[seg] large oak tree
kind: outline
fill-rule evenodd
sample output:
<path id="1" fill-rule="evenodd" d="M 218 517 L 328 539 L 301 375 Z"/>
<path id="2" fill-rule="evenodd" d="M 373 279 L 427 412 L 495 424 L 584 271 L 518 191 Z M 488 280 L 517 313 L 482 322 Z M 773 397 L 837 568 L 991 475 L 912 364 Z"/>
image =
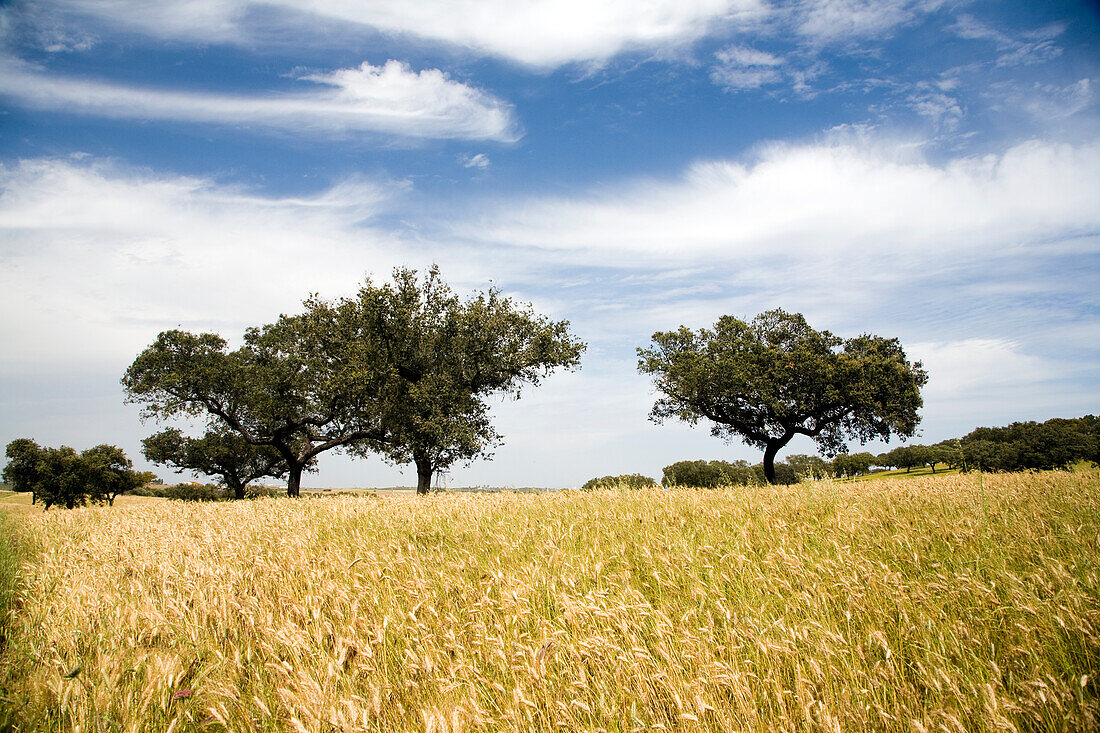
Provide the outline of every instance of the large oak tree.
<path id="1" fill-rule="evenodd" d="M 708 419 L 713 435 L 727 439 L 738 438 L 764 451 L 763 465 L 767 481 L 776 483 L 774 461 L 778 452 L 797 435 L 812 437 L 827 456 L 846 451 L 846 441 L 913 436 L 919 419 L 920 389 L 928 380 L 920 362 L 910 363 L 898 340 L 866 335 L 843 340 L 827 331 L 815 331 L 801 315 L 775 310 L 760 314 L 749 322 L 723 315 L 712 328 L 693 331 L 683 326 L 675 331 L 654 333 L 651 348 L 638 349 L 639 371 L 651 375 L 661 396 L 652 408 L 651 417 L 656 423 L 672 417 L 692 423 Z"/>
<path id="2" fill-rule="evenodd" d="M 417 493 L 428 493 L 434 473 L 487 454 L 501 439 L 491 423 L 487 397 L 506 392 L 518 397 L 523 385 L 536 385 L 556 368 L 575 368 L 586 346 L 570 334 L 568 321 L 555 321 L 534 313 L 529 304 L 516 303 L 493 288 L 461 299 L 442 279 L 435 266 L 421 276 L 414 270 L 398 268 L 391 283 L 375 284 L 368 280 L 355 297 L 328 302 L 315 298 L 305 303 L 311 341 L 307 348 L 331 354 L 344 352 L 342 379 L 377 379 L 384 383 L 381 420 L 386 429 L 386 440 L 362 442 L 355 452 L 378 451 L 397 464 L 413 463 L 417 471 Z"/>

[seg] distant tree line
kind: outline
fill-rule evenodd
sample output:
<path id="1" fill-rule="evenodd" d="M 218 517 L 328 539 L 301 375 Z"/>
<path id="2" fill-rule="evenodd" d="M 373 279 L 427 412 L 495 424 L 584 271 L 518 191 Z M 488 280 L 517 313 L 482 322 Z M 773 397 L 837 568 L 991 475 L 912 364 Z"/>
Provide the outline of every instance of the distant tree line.
<path id="1" fill-rule="evenodd" d="M 2 474 L 3 480 L 18 492 L 32 492 L 32 504 L 41 501 L 46 510 L 55 505 L 71 509 L 91 503 L 112 505 L 118 495 L 131 491 L 155 479 L 152 473 L 134 471 L 131 462 L 119 447 L 104 444 L 79 452 L 68 446 L 43 447 L 33 440 L 21 437 L 6 446 L 7 463 Z"/>
<path id="2" fill-rule="evenodd" d="M 830 461 L 815 455 L 794 454 L 773 464 L 778 484 L 793 484 L 803 480 L 852 477 L 869 474 L 874 469 L 899 469 L 930 468 L 933 473 L 942 466 L 963 471 L 1008 472 L 1031 470 L 1067 469 L 1082 461 L 1090 461 L 1100 465 L 1100 418 L 1087 415 L 1076 419 L 1055 418 L 1044 422 L 1019 422 L 1003 427 L 980 427 L 962 438 L 946 440 L 932 445 L 905 445 L 877 455 L 867 452 L 840 454 Z M 747 461 L 683 460 L 664 467 L 660 485 L 667 487 L 715 488 L 729 486 L 762 485 L 768 481 L 763 464 L 749 465 Z M 632 488 L 657 487 L 655 479 L 637 474 L 592 479 L 584 485 L 585 489 L 624 486 Z"/>
<path id="3" fill-rule="evenodd" d="M 962 437 L 929 445 L 917 444 L 900 446 L 876 456 L 869 453 L 839 454 L 830 464 L 833 475 L 838 477 L 853 476 L 869 473 L 872 467 L 912 470 L 927 467 L 934 473 L 940 465 L 963 471 L 1008 472 L 1035 470 L 1067 469 L 1082 461 L 1100 464 L 1100 418 L 1090 414 L 1080 418 L 1056 418 L 1041 422 L 1017 422 L 1001 427 L 979 427 Z"/>

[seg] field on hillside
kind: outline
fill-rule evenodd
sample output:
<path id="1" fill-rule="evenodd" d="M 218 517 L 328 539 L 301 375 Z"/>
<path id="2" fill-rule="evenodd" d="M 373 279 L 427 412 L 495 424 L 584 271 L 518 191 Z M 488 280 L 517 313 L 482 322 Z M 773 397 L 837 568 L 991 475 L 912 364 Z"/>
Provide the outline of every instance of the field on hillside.
<path id="1" fill-rule="evenodd" d="M 367 731 L 1096 730 L 1100 719 L 1100 472 L 972 475 L 721 490 L 563 492 L 519 495 L 441 495 L 424 499 L 343 497 L 208 504 L 154 502 L 46 513 L 4 513 L 4 546 L 15 543 L 22 556 L 0 656 L 0 727 L 20 731 Z"/>

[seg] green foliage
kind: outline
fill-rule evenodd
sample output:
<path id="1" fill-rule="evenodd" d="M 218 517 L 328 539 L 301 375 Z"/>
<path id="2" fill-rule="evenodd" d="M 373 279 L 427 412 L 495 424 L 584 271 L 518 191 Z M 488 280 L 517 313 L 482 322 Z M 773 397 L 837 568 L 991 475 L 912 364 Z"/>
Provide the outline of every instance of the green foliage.
<path id="1" fill-rule="evenodd" d="M 1067 468 L 1083 460 L 1098 462 L 1100 450 L 1100 432 L 1097 418 L 1091 414 L 1077 419 L 1055 418 L 1042 423 L 1033 421 L 1013 423 L 1009 426 L 994 428 L 985 427 L 977 428 L 959 441 L 962 468 L 986 471 L 1013 471 Z"/>
<path id="2" fill-rule="evenodd" d="M 662 485 L 666 487 L 675 487 L 714 488 L 722 486 L 741 485 L 755 482 L 756 475 L 746 461 L 730 463 L 724 461 L 684 460 L 664 467 L 662 474 Z"/>
<path id="3" fill-rule="evenodd" d="M 794 469 L 788 464 L 784 462 L 778 461 L 774 463 L 774 471 L 775 479 L 773 483 L 779 485 L 792 485 L 800 482 L 800 478 Z M 764 484 L 769 482 L 766 473 L 764 463 L 752 465 L 751 469 L 755 475 L 755 481 L 747 481 L 742 485 L 747 485 L 753 483 Z"/>
<path id="4" fill-rule="evenodd" d="M 70 447 L 43 448 L 30 439 L 18 439 L 8 444 L 6 453 L 10 461 L 4 470 L 4 478 L 19 491 L 32 491 L 34 500 L 41 499 L 46 510 L 56 504 L 70 509 L 92 502 L 112 505 L 117 496 L 135 489 L 144 483 L 147 474 L 132 471 L 132 463 L 119 447 L 103 444 L 78 453 Z"/>
<path id="5" fill-rule="evenodd" d="M 254 446 L 269 446 L 286 461 L 288 480 L 287 495 L 298 496 L 301 476 L 318 454 L 359 441 L 385 437 L 381 424 L 381 384 L 377 381 L 340 379 L 343 365 L 322 350 L 305 348 L 315 335 L 310 332 L 311 324 L 301 316 L 282 316 L 276 323 L 246 330 L 242 348 L 228 352 L 226 340 L 215 334 L 194 334 L 177 330 L 163 332 L 128 368 L 122 380 L 129 402 L 141 403 L 143 418 L 164 419 L 183 416 L 206 416 L 211 429 L 218 433 L 228 427 Z"/>
<path id="6" fill-rule="evenodd" d="M 794 454 L 786 457 L 786 463 L 800 479 L 806 479 L 821 480 L 833 475 L 830 463 L 816 455 Z"/>
<path id="7" fill-rule="evenodd" d="M 766 473 L 762 463 L 751 467 L 746 461 L 740 460 L 734 462 L 697 460 L 693 461 L 684 460 L 667 466 L 663 469 L 662 486 L 669 487 L 715 488 L 721 487 L 757 485 L 767 483 Z M 778 462 L 774 464 L 775 484 L 794 484 L 799 482 L 799 478 L 795 470 L 788 464 Z"/>
<path id="8" fill-rule="evenodd" d="M 252 445 L 239 434 L 220 426 L 207 432 L 200 438 L 188 438 L 177 429 L 167 429 L 143 440 L 143 453 L 148 460 L 180 470 L 191 470 L 210 476 L 219 477 L 231 491 L 234 499 L 244 499 L 250 482 L 266 476 L 281 478 L 287 475 L 287 463 L 273 447 Z"/>
<path id="9" fill-rule="evenodd" d="M 145 486 L 132 492 L 133 495 L 140 496 L 199 502 L 218 501 L 226 501 L 234 498 L 231 490 L 226 487 L 208 484 L 179 483 L 175 485 L 153 486 Z"/>
<path id="10" fill-rule="evenodd" d="M 2 477 L 5 483 L 9 485 L 14 492 L 29 492 L 34 490 L 34 486 L 38 476 L 38 463 L 41 458 L 42 449 L 35 441 L 25 438 L 20 438 L 9 443 L 6 448 L 6 456 L 9 460 L 2 472 Z"/>
<path id="11" fill-rule="evenodd" d="M 870 466 L 879 464 L 877 458 L 873 455 L 867 452 L 852 454 L 841 454 L 836 456 L 833 460 L 832 465 L 834 474 L 839 477 L 849 477 L 867 474 L 870 470 Z"/>
<path id="12" fill-rule="evenodd" d="M 694 332 L 682 326 L 676 331 L 654 333 L 651 349 L 638 349 L 639 371 L 652 375 L 661 397 L 654 406 L 650 418 L 658 422 L 674 417 L 693 424 L 702 419 L 710 421 L 712 435 L 729 440 L 737 438 L 764 450 L 764 471 L 774 484 L 774 456 L 797 434 L 813 438 L 827 455 L 843 451 L 847 440 L 912 436 L 920 417 L 916 413 L 922 402 L 919 391 L 928 379 L 919 362 L 908 362 L 898 340 L 865 335 L 843 341 L 829 332 L 812 329 L 801 315 L 776 310 L 762 313 L 748 323 L 731 316 L 722 316 L 713 328 Z"/>
<path id="13" fill-rule="evenodd" d="M 122 379 L 129 401 L 142 404 L 144 417 L 207 416 L 213 429 L 223 423 L 254 446 L 270 446 L 286 461 L 289 495 L 298 496 L 302 472 L 319 453 L 336 448 L 358 453 L 380 452 L 396 462 L 415 461 L 424 490 L 434 470 L 484 454 L 499 438 L 489 422 L 486 397 L 497 392 L 516 393 L 524 383 L 535 384 L 557 366 L 575 367 L 585 346 L 568 335 L 568 322 L 551 322 L 492 290 L 461 302 L 432 268 L 421 285 L 414 270 L 395 269 L 393 284 L 377 286 L 367 280 L 357 296 L 329 303 L 312 296 L 301 315 L 282 316 L 273 324 L 246 330 L 242 348 L 228 352 L 226 341 L 218 335 L 167 331 L 137 357 Z"/>
<path id="14" fill-rule="evenodd" d="M 582 486 L 582 490 L 590 490 L 608 488 L 617 488 L 640 489 L 657 488 L 658 484 L 653 478 L 636 473 L 616 476 L 607 476 L 591 479 Z"/>
<path id="15" fill-rule="evenodd" d="M 567 321 L 556 322 L 535 314 L 529 305 L 515 303 L 494 288 L 461 300 L 442 279 L 434 266 L 421 279 L 415 270 L 396 268 L 392 284 L 377 285 L 368 280 L 355 297 L 326 302 L 314 297 L 306 302 L 307 350 L 337 355 L 343 380 L 383 383 L 381 424 L 385 430 L 385 439 L 360 443 L 351 450 L 358 453 L 378 451 L 397 464 L 415 463 L 418 475 L 418 493 L 427 493 L 434 472 L 486 455 L 501 440 L 490 421 L 487 397 L 502 393 L 518 396 L 523 385 L 536 385 L 557 367 L 576 368 L 585 345 L 570 334 Z"/>

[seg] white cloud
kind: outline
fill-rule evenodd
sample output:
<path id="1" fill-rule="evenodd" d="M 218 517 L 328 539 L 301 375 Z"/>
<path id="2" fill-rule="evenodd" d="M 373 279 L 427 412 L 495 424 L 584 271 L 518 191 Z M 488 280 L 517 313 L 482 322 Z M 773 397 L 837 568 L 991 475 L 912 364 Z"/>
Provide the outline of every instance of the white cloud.
<path id="1" fill-rule="evenodd" d="M 1068 365 L 1027 352 L 1021 344 L 1012 339 L 979 337 L 947 342 L 916 342 L 906 346 L 907 356 L 922 361 L 930 380 L 922 392 L 924 406 L 922 413 L 940 423 L 958 425 L 954 432 L 941 429 L 935 438 L 958 437 L 979 425 L 1002 425 L 1017 419 L 1043 419 L 1054 416 L 1071 417 L 1090 411 L 1089 397 L 1066 387 L 1065 381 L 1075 377 Z"/>
<path id="2" fill-rule="evenodd" d="M 1023 35 L 1025 40 L 1015 38 L 982 22 L 973 16 L 962 14 L 950 28 L 957 36 L 970 40 L 981 40 L 990 42 L 996 46 L 1001 53 L 996 62 L 997 66 L 1008 66 L 1029 65 L 1044 62 L 1061 55 L 1063 50 L 1052 41 L 1064 31 L 1065 27 L 1060 24 L 1049 25 Z"/>
<path id="3" fill-rule="evenodd" d="M 458 160 L 463 167 L 468 168 L 485 169 L 489 167 L 491 162 L 488 156 L 482 153 L 471 155 L 461 155 Z"/>
<path id="4" fill-rule="evenodd" d="M 936 85 L 923 82 L 916 84 L 908 94 L 907 99 L 908 105 L 920 115 L 933 121 L 943 128 L 954 129 L 965 115 L 962 105 L 957 97 L 946 92 L 951 90 L 952 83 L 950 81 L 945 84 Z"/>
<path id="5" fill-rule="evenodd" d="M 1058 371 L 1037 357 L 1023 353 L 1019 344 L 1009 339 L 975 338 L 942 343 L 928 342 L 913 343 L 906 349 L 910 358 L 920 360 L 931 377 L 924 390 L 924 397 L 930 402 L 945 402 L 973 398 L 977 394 L 1030 384 L 1048 377 Z"/>
<path id="6" fill-rule="evenodd" d="M 793 7 L 793 17 L 798 33 L 819 42 L 833 42 L 887 35 L 897 27 L 912 20 L 917 12 L 928 9 L 929 4 L 904 0 L 804 0 Z"/>
<path id="7" fill-rule="evenodd" d="M 1036 83 L 1027 85 L 1011 82 L 992 84 L 986 93 L 993 99 L 992 108 L 1000 112 L 1022 110 L 1031 115 L 1035 120 L 1047 122 L 1069 118 L 1092 107 L 1095 100 L 1092 79 L 1084 78 L 1065 86 L 1048 83 Z"/>
<path id="8" fill-rule="evenodd" d="M 162 0 L 153 4 L 137 0 L 54 0 L 47 5 L 75 15 L 91 16 L 114 26 L 128 27 L 153 36 L 184 38 L 203 41 L 246 41 L 259 23 L 256 13 L 264 10 L 263 22 L 281 22 L 268 16 L 274 6 L 287 11 L 281 21 L 300 23 L 313 17 L 318 25 L 331 19 L 393 33 L 406 33 L 426 39 L 453 44 L 534 66 L 547 68 L 575 61 L 603 61 L 625 50 L 644 49 L 655 50 L 692 42 L 721 24 L 757 17 L 765 11 L 764 0 L 652 0 L 642 3 L 607 0 L 370 0 L 268 0 Z"/>
<path id="9" fill-rule="evenodd" d="M 9 345 L 0 361 L 17 370 L 42 370 L 78 357 L 84 363 L 116 362 L 145 344 L 158 331 L 185 322 L 238 334 L 244 325 L 265 322 L 281 310 L 292 309 L 312 290 L 349 292 L 367 271 L 385 274 L 393 261 L 386 237 L 364 224 L 401 185 L 351 180 L 310 198 L 265 198 L 203 179 L 162 176 L 117 169 L 107 164 L 38 159 L 0 168 L 0 286 L 7 300 L 0 338 Z"/>
<path id="10" fill-rule="evenodd" d="M 718 62 L 711 70 L 710 78 L 715 83 L 728 91 L 735 91 L 759 88 L 763 86 L 781 82 L 784 77 L 781 69 L 784 65 L 784 59 L 769 53 L 746 47 L 733 45 L 721 50 L 714 55 Z"/>
<path id="11" fill-rule="evenodd" d="M 1095 192 L 1100 189 L 1100 142 L 1077 147 L 1028 141 L 998 155 L 950 160 L 938 165 L 919 158 L 913 147 L 835 144 L 767 147 L 754 162 L 707 161 L 694 164 L 679 180 L 643 181 L 596 190 L 582 197 L 512 201 L 474 221 L 456 223 L 455 234 L 474 241 L 619 256 L 640 253 L 667 260 L 690 256 L 757 261 L 771 256 L 866 260 L 888 252 L 890 257 L 986 252 L 1100 228 L 1100 210 L 1095 205 Z"/>
<path id="12" fill-rule="evenodd" d="M 303 76 L 311 85 L 305 90 L 291 93 L 258 95 L 231 95 L 144 88 L 47 74 L 17 60 L 0 60 L 0 92 L 34 108 L 115 118 L 157 120 L 255 126 L 300 134 L 319 133 L 376 133 L 405 137 L 516 140 L 516 125 L 509 105 L 487 93 L 451 79 L 439 69 L 414 70 L 393 59 L 381 67 L 364 63 L 359 67 Z"/>

